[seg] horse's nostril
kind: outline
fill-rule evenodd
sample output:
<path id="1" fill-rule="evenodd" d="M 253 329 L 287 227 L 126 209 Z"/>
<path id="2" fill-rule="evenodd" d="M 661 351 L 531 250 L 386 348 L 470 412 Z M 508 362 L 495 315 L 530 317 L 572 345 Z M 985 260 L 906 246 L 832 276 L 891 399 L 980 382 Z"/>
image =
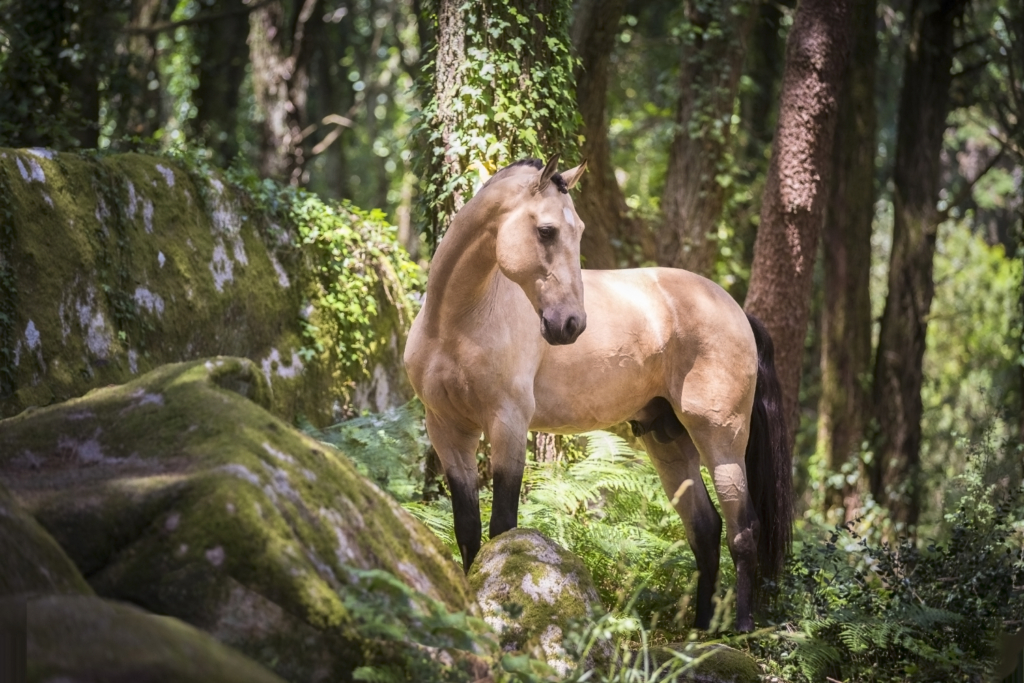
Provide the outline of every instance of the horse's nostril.
<path id="1" fill-rule="evenodd" d="M 563 327 L 564 336 L 567 338 L 571 338 L 575 334 L 579 327 L 579 319 L 575 316 L 570 316 L 566 321 Z"/>

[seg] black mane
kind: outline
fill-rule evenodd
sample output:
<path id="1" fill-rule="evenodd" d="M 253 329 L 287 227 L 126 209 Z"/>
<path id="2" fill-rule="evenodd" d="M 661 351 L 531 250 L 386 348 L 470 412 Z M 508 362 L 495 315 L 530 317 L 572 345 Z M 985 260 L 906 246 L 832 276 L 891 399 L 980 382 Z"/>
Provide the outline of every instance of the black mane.
<path id="1" fill-rule="evenodd" d="M 524 158 L 510 164 L 498 170 L 484 186 L 488 185 L 492 181 L 496 179 L 506 171 L 515 167 L 526 166 L 539 170 L 543 169 L 545 164 L 542 160 L 534 158 Z M 559 191 L 564 194 L 568 194 L 568 188 L 566 183 L 560 173 L 556 173 L 552 176 L 551 180 Z"/>

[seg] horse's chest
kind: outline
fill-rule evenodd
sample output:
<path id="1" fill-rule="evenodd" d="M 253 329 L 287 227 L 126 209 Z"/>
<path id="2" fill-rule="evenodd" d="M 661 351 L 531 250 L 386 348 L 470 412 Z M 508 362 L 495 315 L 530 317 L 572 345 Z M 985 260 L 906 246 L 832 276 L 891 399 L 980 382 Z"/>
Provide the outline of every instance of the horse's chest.
<path id="1" fill-rule="evenodd" d="M 465 339 L 456 344 L 438 344 L 414 361 L 418 367 L 410 371 L 410 377 L 415 373 L 414 388 L 428 409 L 444 414 L 454 414 L 465 417 L 475 417 L 479 414 L 493 412 L 494 408 L 515 395 L 532 392 L 533 372 L 528 361 L 517 354 L 499 350 Z"/>

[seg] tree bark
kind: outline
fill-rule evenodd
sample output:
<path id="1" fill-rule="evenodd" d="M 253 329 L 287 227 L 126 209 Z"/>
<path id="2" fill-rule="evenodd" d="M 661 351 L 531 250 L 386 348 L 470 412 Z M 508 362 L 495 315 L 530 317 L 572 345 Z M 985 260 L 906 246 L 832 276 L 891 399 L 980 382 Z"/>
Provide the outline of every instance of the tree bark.
<path id="1" fill-rule="evenodd" d="M 575 127 L 568 22 L 570 7 L 569 0 L 487 0 L 465 4 L 462 0 L 440 0 L 437 4 L 437 48 L 430 90 L 434 96 L 424 107 L 431 119 L 421 128 L 423 149 L 420 176 L 423 180 L 422 202 L 426 209 L 428 243 L 433 249 L 452 217 L 468 199 L 475 183 L 497 168 L 526 156 L 549 158 L 559 152 L 564 163 L 576 157 Z"/>
<path id="2" fill-rule="evenodd" d="M 689 25 L 684 42 L 680 73 L 680 96 L 676 118 L 677 130 L 670 148 L 662 207 L 664 212 L 663 223 L 658 235 L 658 259 L 661 264 L 683 268 L 705 276 L 712 275 L 715 257 L 716 235 L 725 200 L 725 188 L 721 180 L 728 169 L 727 158 L 731 140 L 732 116 L 744 59 L 744 46 L 757 13 L 755 3 L 748 0 L 724 0 L 715 4 L 688 0 L 684 6 Z"/>
<path id="3" fill-rule="evenodd" d="M 621 242 L 641 231 L 640 221 L 631 217 L 622 192 L 615 177 L 610 154 L 606 111 L 609 63 L 618 35 L 618 25 L 625 8 L 626 0 L 582 0 L 574 9 L 573 44 L 580 60 L 576 73 L 576 94 L 578 106 L 584 122 L 585 141 L 582 147 L 582 156 L 588 160 L 588 171 L 581 184 L 582 190 L 574 199 L 575 206 L 586 227 L 581 242 L 581 252 L 586 268 L 611 269 L 618 265 L 611 239 Z"/>
<path id="4" fill-rule="evenodd" d="M 763 321 L 774 340 L 776 360 L 792 446 L 798 426 L 798 396 L 802 355 L 809 316 L 812 273 L 826 204 L 839 92 L 851 41 L 850 16 L 851 0 L 803 0 L 797 8 L 794 24 L 788 36 L 778 124 L 763 198 L 745 309 Z"/>
<path id="5" fill-rule="evenodd" d="M 163 124 L 166 119 L 162 98 L 163 89 L 159 83 L 159 70 L 157 64 L 156 33 L 134 33 L 128 35 L 122 65 L 118 70 L 123 76 L 112 80 L 110 90 L 114 96 L 112 107 L 116 113 L 117 126 L 114 137 L 129 136 L 144 138 L 151 137 Z M 163 7 L 160 0 L 133 0 L 131 3 L 129 29 L 144 29 L 158 22 L 161 18 Z M 150 81 L 157 81 L 157 87 L 150 87 Z"/>
<path id="6" fill-rule="evenodd" d="M 314 44 L 310 34 L 322 23 L 323 0 L 300 0 L 293 10 L 293 16 L 289 17 L 282 2 L 278 0 L 250 14 L 249 42 L 254 92 L 257 104 L 264 117 L 261 124 L 257 167 L 262 175 L 280 179 L 297 186 L 302 179 L 306 159 L 303 147 L 303 132 L 308 125 L 307 106 L 309 78 L 308 68 Z"/>
<path id="7" fill-rule="evenodd" d="M 244 79 L 249 56 L 247 41 L 249 30 L 249 16 L 241 11 L 246 7 L 240 0 L 218 0 L 207 12 L 229 12 L 219 19 L 197 25 L 193 31 L 193 43 L 198 61 L 192 71 L 198 83 L 193 93 L 193 100 L 196 106 L 196 115 L 191 124 L 197 136 L 205 146 L 214 151 L 216 164 L 224 166 L 231 162 L 238 152 L 237 128 L 241 85 Z"/>
<path id="8" fill-rule="evenodd" d="M 874 169 L 877 116 L 874 102 L 875 62 L 877 57 L 876 0 L 864 0 L 853 5 L 851 17 L 854 29 L 852 52 L 839 101 L 839 109 L 832 155 L 832 180 L 823 230 L 824 304 L 822 308 L 821 395 L 819 403 L 818 452 L 824 455 L 826 470 L 824 510 L 845 508 L 844 521 L 858 509 L 857 487 L 846 480 L 856 470 L 860 443 L 867 410 L 868 388 L 865 375 L 869 372 L 871 357 L 871 310 L 869 292 L 871 257 L 871 233 L 874 214 Z"/>
<path id="9" fill-rule="evenodd" d="M 964 13 L 966 0 L 913 1 L 910 14 L 912 37 L 908 45 L 898 119 L 896 160 L 894 171 L 894 224 L 886 303 L 881 324 L 874 376 L 873 399 L 880 432 L 870 472 L 871 491 L 876 501 L 888 507 L 898 530 L 908 531 L 918 520 L 922 493 L 920 475 L 922 361 L 926 344 L 927 320 L 934 293 L 933 260 L 939 216 L 936 206 L 940 189 L 942 140 L 948 114 L 955 26 Z"/>

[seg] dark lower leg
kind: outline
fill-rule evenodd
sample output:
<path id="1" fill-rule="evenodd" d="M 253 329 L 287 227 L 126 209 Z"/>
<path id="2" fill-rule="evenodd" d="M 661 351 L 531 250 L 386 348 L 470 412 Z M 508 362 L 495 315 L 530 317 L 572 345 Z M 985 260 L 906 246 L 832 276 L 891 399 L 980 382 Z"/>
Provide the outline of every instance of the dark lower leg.
<path id="1" fill-rule="evenodd" d="M 493 501 L 489 532 L 491 539 L 518 526 L 518 509 L 523 473 L 521 468 L 515 472 L 496 468 L 493 477 Z"/>
<path id="2" fill-rule="evenodd" d="M 758 522 L 752 518 L 748 518 L 747 522 L 739 532 L 729 537 L 729 548 L 735 564 L 737 576 L 736 589 L 736 629 L 741 632 L 748 632 L 754 629 L 753 612 L 755 593 L 755 581 L 756 573 Z"/>
<path id="3" fill-rule="evenodd" d="M 689 544 L 697 562 L 698 573 L 696 614 L 695 627 L 704 630 L 708 629 L 714 612 L 713 599 L 716 589 L 720 559 L 721 519 L 709 503 L 709 509 L 700 514 L 694 514 L 687 529 Z"/>
<path id="4" fill-rule="evenodd" d="M 454 526 L 456 538 L 463 560 L 464 570 L 467 574 L 480 548 L 482 528 L 480 516 L 478 493 L 475 480 L 470 483 L 448 475 L 448 482 L 451 493 L 454 521 Z"/>

